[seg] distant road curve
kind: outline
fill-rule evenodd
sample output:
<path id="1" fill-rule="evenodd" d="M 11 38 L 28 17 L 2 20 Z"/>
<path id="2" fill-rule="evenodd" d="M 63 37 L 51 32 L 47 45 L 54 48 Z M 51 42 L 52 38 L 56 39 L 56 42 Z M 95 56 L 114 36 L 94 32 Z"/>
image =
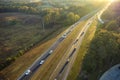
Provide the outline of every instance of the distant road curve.
<path id="1" fill-rule="evenodd" d="M 101 11 L 100 12 L 98 16 L 98 20 L 103 24 L 104 24 L 104 22 L 101 18 L 102 15 L 105 10 L 110 6 L 112 2 L 111 2 Z"/>

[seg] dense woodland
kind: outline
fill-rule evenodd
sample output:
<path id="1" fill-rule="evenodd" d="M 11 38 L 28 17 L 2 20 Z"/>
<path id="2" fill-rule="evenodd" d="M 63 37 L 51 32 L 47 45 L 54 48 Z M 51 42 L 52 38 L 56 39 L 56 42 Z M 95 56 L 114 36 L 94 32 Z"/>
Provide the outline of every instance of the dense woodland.
<path id="1" fill-rule="evenodd" d="M 38 2 L 36 3 L 9 3 L 3 4 L 5 3 L 0 3 L 0 10 L 1 14 L 3 12 L 19 12 L 28 14 L 32 14 L 39 15 L 45 23 L 45 25 L 53 24 L 58 23 L 60 23 L 64 25 L 65 23 L 65 25 L 72 24 L 77 21 L 80 17 L 93 10 L 93 9 L 97 9 L 98 6 L 101 6 L 99 5 L 95 5 L 94 3 L 94 5 L 90 3 L 89 4 L 87 3 L 80 3 L 79 5 L 75 5 L 69 4 L 67 3 L 63 5 L 64 4 L 56 3 L 48 3 L 42 2 Z"/>
<path id="2" fill-rule="evenodd" d="M 90 45 L 86 55 L 84 59 L 82 69 L 81 74 L 78 78 L 78 79 L 83 80 L 99 80 L 99 79 L 103 73 L 114 65 L 119 64 L 120 62 L 120 7 L 119 9 L 120 5 L 120 2 L 114 2 L 113 4 L 109 6 L 109 7 L 104 13 L 102 16 L 102 19 L 106 22 L 103 24 L 98 24 L 98 28 L 96 32 L 95 36 Z"/>

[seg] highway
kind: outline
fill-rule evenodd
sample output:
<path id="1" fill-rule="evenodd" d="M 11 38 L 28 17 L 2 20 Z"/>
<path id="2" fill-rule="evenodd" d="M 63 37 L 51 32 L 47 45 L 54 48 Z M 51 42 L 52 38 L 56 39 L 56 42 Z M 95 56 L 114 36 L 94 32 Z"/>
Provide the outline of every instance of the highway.
<path id="1" fill-rule="evenodd" d="M 89 19 L 88 20 L 86 23 L 86 24 L 80 32 L 79 34 L 74 41 L 73 43 L 72 41 L 73 44 L 69 50 L 68 48 L 68 51 L 65 55 L 67 54 L 67 56 L 62 58 L 60 62 L 59 62 L 57 66 L 51 75 L 49 79 L 50 80 L 66 80 L 69 73 L 76 58 L 78 51 L 80 48 L 80 46 L 85 35 L 88 29 L 92 23 L 93 21 L 96 17 L 97 16 L 102 15 L 102 14 L 107 8 L 107 7 L 111 4 L 107 5 L 108 6 L 104 8 L 92 17 Z"/>
<path id="2" fill-rule="evenodd" d="M 86 24 L 80 32 L 76 38 L 73 42 L 73 43 L 70 49 L 69 48 L 67 54 L 66 52 L 67 56 L 62 59 L 61 60 L 54 71 L 53 72 L 50 77 L 49 80 L 66 80 L 66 79 L 71 68 L 73 63 L 74 63 L 74 61 L 77 55 L 77 53 L 79 49 L 85 34 L 86 33 L 88 28 L 89 28 L 92 23 L 94 19 L 94 16 L 88 20 Z"/>
<path id="3" fill-rule="evenodd" d="M 48 60 L 48 57 L 54 53 L 54 51 L 57 47 L 63 40 L 67 38 L 67 37 L 72 31 L 72 29 L 73 31 L 76 26 L 77 25 L 82 21 L 87 19 L 91 16 L 97 12 L 99 11 L 97 10 L 95 11 L 94 11 L 91 13 L 90 13 L 87 15 L 81 18 L 81 19 L 71 26 L 66 30 L 65 31 L 61 37 L 56 40 L 57 41 L 53 43 L 50 48 L 43 53 L 36 61 L 35 59 L 35 62 L 29 67 L 28 68 L 25 72 L 24 71 L 22 75 L 21 73 L 21 76 L 16 80 L 29 80 L 32 75 L 37 71 L 37 69 L 41 67 L 41 65 L 43 65 L 46 60 L 47 58 Z M 76 50 L 72 53 L 71 54 L 69 57 L 71 57 L 74 53 Z M 81 36 L 85 34 L 83 33 L 81 34 L 79 35 Z M 78 41 L 75 41 L 77 42 L 74 42 L 75 45 Z M 68 61 L 65 66 L 70 62 Z M 62 73 L 62 70 L 61 71 Z"/>

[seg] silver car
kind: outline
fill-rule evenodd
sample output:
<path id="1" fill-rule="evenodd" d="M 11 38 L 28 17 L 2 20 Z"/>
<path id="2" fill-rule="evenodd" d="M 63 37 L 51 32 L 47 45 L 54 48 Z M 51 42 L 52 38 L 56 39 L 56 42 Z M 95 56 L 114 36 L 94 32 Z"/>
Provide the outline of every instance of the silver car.
<path id="1" fill-rule="evenodd" d="M 49 53 L 50 54 L 54 51 L 52 50 L 50 50 Z"/>
<path id="2" fill-rule="evenodd" d="M 25 73 L 25 75 L 29 75 L 31 71 L 32 70 L 27 70 Z"/>
<path id="3" fill-rule="evenodd" d="M 44 62 L 44 60 L 41 60 L 39 64 L 43 64 Z"/>
<path id="4" fill-rule="evenodd" d="M 66 35 L 61 36 L 64 38 L 66 38 Z"/>

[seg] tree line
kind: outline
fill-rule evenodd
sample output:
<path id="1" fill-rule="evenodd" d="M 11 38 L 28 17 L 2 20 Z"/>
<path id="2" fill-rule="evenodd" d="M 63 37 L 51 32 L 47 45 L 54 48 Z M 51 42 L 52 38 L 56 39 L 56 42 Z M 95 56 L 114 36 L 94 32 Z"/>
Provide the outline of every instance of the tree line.
<path id="1" fill-rule="evenodd" d="M 117 64 L 119 64 L 120 60 L 120 28 L 119 24 L 120 26 L 119 20 L 120 22 L 120 15 L 115 15 L 119 13 L 118 11 L 114 12 L 114 10 L 113 5 L 115 4 L 111 5 L 108 9 L 108 10 L 105 11 L 102 18 L 104 19 L 105 23 L 106 24 L 98 24 L 98 28 L 95 34 L 95 36 L 92 41 L 85 56 L 83 61 L 81 73 L 79 77 L 80 80 L 86 80 L 84 79 L 88 80 L 86 79 L 93 80 L 99 80 L 99 79 L 102 75 L 102 74 L 113 66 Z"/>

